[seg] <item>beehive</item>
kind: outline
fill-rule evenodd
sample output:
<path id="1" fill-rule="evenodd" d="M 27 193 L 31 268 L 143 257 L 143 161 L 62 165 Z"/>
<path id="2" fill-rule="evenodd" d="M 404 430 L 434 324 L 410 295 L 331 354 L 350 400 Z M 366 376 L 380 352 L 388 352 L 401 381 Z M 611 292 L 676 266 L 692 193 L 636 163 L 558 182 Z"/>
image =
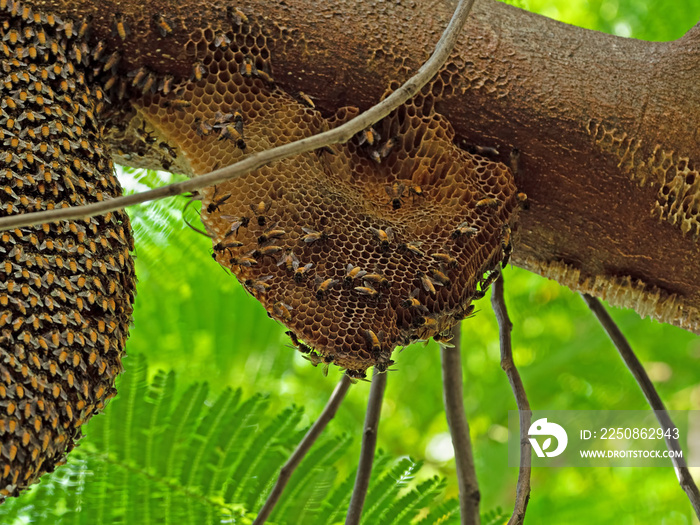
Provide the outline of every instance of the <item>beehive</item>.
<path id="1" fill-rule="evenodd" d="M 121 361 L 131 315 L 135 280 L 130 250 L 133 246 L 128 218 L 122 211 L 85 220 L 54 223 L 0 233 L 0 496 L 14 496 L 62 462 L 81 434 L 80 427 L 115 394 L 114 381 L 122 369 Z M 18 2 L 4 2 L 1 16 L 2 94 L 0 104 L 0 139 L 3 143 L 0 170 L 0 216 L 79 205 L 119 196 L 122 190 L 114 176 L 112 163 L 105 153 L 100 124 L 96 115 L 106 99 L 101 88 L 89 85 L 86 75 L 90 61 L 81 24 L 22 7 Z"/>
<path id="2" fill-rule="evenodd" d="M 212 237 L 216 260 L 233 271 L 245 288 L 264 305 L 271 317 L 287 325 L 294 343 L 314 362 L 335 363 L 361 378 L 369 366 L 389 367 L 393 348 L 420 339 L 439 336 L 471 312 L 470 302 L 484 291 L 493 277 L 490 273 L 509 252 L 517 202 L 512 172 L 504 165 L 457 148 L 450 124 L 434 110 L 434 103 L 450 85 L 450 71 L 443 71 L 418 97 L 348 143 L 282 160 L 241 178 L 203 191 L 202 219 Z M 346 107 L 325 118 L 304 93 L 288 93 L 276 84 L 267 38 L 252 14 L 230 15 L 228 27 L 207 29 L 192 36 L 185 49 L 195 64 L 191 78 L 166 95 L 162 91 L 145 97 L 138 106 L 139 119 L 152 136 L 178 147 L 192 173 L 202 173 L 230 164 L 247 155 L 330 129 L 359 113 L 357 108 Z"/>

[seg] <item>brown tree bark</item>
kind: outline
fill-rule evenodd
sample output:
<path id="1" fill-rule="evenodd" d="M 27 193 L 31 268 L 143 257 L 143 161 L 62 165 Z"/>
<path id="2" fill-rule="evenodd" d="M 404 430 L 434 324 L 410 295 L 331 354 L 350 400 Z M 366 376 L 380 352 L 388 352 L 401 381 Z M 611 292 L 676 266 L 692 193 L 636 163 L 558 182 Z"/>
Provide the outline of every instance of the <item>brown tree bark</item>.
<path id="1" fill-rule="evenodd" d="M 498 159 L 505 162 L 513 146 L 521 151 L 518 185 L 529 196 L 530 210 L 523 212 L 513 262 L 571 287 L 700 334 L 700 280 L 696 277 L 700 252 L 700 178 L 696 166 L 700 140 L 697 124 L 699 108 L 700 25 L 675 42 L 656 43 L 625 39 L 570 26 L 490 0 L 479 1 L 444 73 L 449 87 L 435 99 L 435 108 L 453 124 L 459 146 L 480 145 L 498 148 Z M 306 91 L 327 116 L 346 104 L 366 109 L 379 100 L 391 81 L 404 81 L 426 59 L 450 16 L 452 7 L 443 0 L 383 2 L 288 0 L 284 1 L 235 2 L 235 6 L 261 24 L 266 32 L 277 85 L 288 92 Z M 200 31 L 216 31 L 228 24 L 225 8 L 233 2 L 114 2 L 73 1 L 28 3 L 79 20 L 93 14 L 93 37 L 122 52 L 121 75 L 145 65 L 160 76 L 190 77 L 194 60 L 189 54 Z M 154 166 L 154 158 L 128 156 L 133 137 L 114 132 L 110 138 L 116 160 L 134 166 Z M 154 30 L 152 16 L 163 12 L 174 21 L 172 34 L 162 37 Z M 117 10 L 131 23 L 130 36 L 124 42 L 111 32 Z M 128 120 L 141 101 L 132 98 L 111 121 Z"/>

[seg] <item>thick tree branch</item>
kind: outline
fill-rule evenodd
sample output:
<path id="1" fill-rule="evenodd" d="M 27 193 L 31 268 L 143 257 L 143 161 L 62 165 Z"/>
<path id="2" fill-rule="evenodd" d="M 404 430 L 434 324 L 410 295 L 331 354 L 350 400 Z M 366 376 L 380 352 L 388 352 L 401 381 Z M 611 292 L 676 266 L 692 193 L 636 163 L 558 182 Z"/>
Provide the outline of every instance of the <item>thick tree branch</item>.
<path id="1" fill-rule="evenodd" d="M 345 525 L 359 525 L 371 475 L 376 447 L 381 410 L 387 379 L 387 372 L 379 373 L 375 367 L 369 395 L 367 410 L 365 419 L 361 451 L 356 478 L 346 518 Z"/>
<path id="2" fill-rule="evenodd" d="M 461 335 L 460 324 L 453 326 L 451 345 L 441 345 L 441 358 L 443 382 L 443 397 L 446 415 L 455 454 L 456 469 L 459 488 L 459 497 L 461 516 L 461 524 L 466 525 L 478 525 L 480 521 L 479 507 L 480 499 L 480 493 L 476 474 L 468 423 L 463 398 L 461 351 Z"/>
<path id="3" fill-rule="evenodd" d="M 260 525 L 264 524 L 276 505 L 294 471 L 330 421 L 334 417 L 352 382 L 350 378 L 344 374 L 328 401 L 322 412 L 281 469 L 277 480 L 271 492 L 252 525 Z"/>
<path id="4" fill-rule="evenodd" d="M 501 367 L 505 371 L 513 391 L 519 413 L 520 435 L 520 463 L 514 511 L 507 525 L 519 525 L 523 523 L 530 495 L 531 454 L 532 449 L 528 436 L 532 415 L 528 399 L 520 376 L 513 359 L 511 339 L 512 324 L 507 311 L 504 296 L 504 281 L 502 273 L 492 286 L 492 306 L 499 325 L 499 334 L 501 353 Z"/>
<path id="5" fill-rule="evenodd" d="M 700 257 L 700 175 L 696 170 L 700 139 L 695 126 L 700 106 L 700 90 L 695 89 L 700 73 L 700 31 L 694 30 L 676 42 L 654 43 L 614 37 L 566 25 L 490 0 L 481 0 L 444 71 L 447 87 L 435 95 L 434 108 L 449 119 L 455 129 L 457 145 L 478 144 L 498 147 L 498 159 L 506 162 L 509 149 L 516 145 L 522 153 L 520 188 L 530 196 L 531 209 L 523 215 L 513 260 L 518 265 L 558 280 L 575 289 L 608 299 L 612 304 L 634 307 L 640 312 L 700 333 L 700 286 L 694 264 Z M 452 10 L 444 0 L 392 3 L 292 0 L 247 0 L 234 5 L 261 24 L 266 33 L 277 85 L 291 94 L 304 90 L 327 116 L 345 104 L 367 109 L 378 101 L 391 81 L 403 81 L 422 64 Z M 168 3 L 156 0 L 145 5 L 132 0 L 97 4 L 88 0 L 40 1 L 27 3 L 50 9 L 77 20 L 93 15 L 93 39 L 101 39 L 121 53 L 120 74 L 145 66 L 159 75 L 189 78 L 196 56 L 188 51 L 205 28 L 214 31 L 226 25 L 226 2 Z M 155 165 L 150 157 L 125 156 L 131 143 L 120 132 L 108 136 L 117 160 L 133 165 Z M 161 38 L 153 28 L 152 16 L 166 12 L 175 21 L 173 34 Z M 116 10 L 131 21 L 131 35 L 124 43 L 111 33 Z M 127 122 L 149 96 L 115 108 L 112 123 Z"/>
<path id="6" fill-rule="evenodd" d="M 623 360 L 637 382 L 651 408 L 655 411 L 655 415 L 664 431 L 676 428 L 669 415 L 664 404 L 640 361 L 631 348 L 627 340 L 600 301 L 587 294 L 581 294 L 584 300 L 595 315 L 614 344 Z M 673 457 L 672 462 L 678 479 L 681 486 L 686 493 L 694 509 L 696 515 L 700 520 L 700 492 L 691 475 L 683 458 Z M 668 449 L 677 452 L 681 450 L 677 439 L 672 438 L 672 432 L 666 433 L 665 441 Z"/>

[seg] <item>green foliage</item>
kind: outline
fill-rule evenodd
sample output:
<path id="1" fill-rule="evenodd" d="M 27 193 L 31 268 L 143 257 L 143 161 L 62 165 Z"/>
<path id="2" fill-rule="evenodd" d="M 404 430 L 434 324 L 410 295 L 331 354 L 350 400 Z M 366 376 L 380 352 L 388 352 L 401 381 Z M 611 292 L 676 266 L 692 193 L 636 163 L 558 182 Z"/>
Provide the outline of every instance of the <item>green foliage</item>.
<path id="1" fill-rule="evenodd" d="M 246 399 L 239 390 L 226 389 L 214 400 L 209 399 L 207 383 L 196 383 L 184 388 L 176 387 L 176 374 L 158 371 L 149 383 L 145 357 L 130 357 L 118 385 L 119 395 L 112 401 L 105 415 L 93 419 L 87 426 L 86 435 L 67 463 L 22 497 L 10 500 L 0 508 L 0 521 L 7 525 L 30 523 L 38 525 L 99 524 L 179 524 L 250 523 L 271 489 L 280 469 L 307 429 L 300 425 L 303 415 L 301 407 L 291 405 L 270 415 L 268 395 L 256 394 Z M 322 436 L 296 470 L 269 522 L 277 525 L 304 523 L 332 524 L 342 520 L 349 501 L 354 472 L 341 481 L 334 465 L 344 455 L 351 440 L 350 436 L 327 433 Z M 405 491 L 406 484 L 422 466 L 408 458 L 393 459 L 380 451 L 373 471 L 363 523 L 389 525 L 406 523 L 428 511 L 434 500 L 443 494 L 446 480 L 434 476 L 410 491 Z M 454 513 L 445 510 L 444 515 L 453 519 L 444 523 L 456 523 Z"/>
<path id="2" fill-rule="evenodd" d="M 335 369 L 325 378 L 285 344 L 284 329 L 269 319 L 260 305 L 211 259 L 211 241 L 186 227 L 182 219 L 186 199 L 179 197 L 130 209 L 136 240 L 138 292 L 126 371 L 119 381 L 119 396 L 86 429 L 87 436 L 65 464 L 26 494 L 0 506 L 0 524 L 131 524 L 250 522 L 251 513 L 260 507 L 277 471 L 310 422 L 309 414 L 318 414 L 339 378 Z M 520 269 L 506 269 L 506 298 L 514 325 L 514 355 L 534 409 L 645 409 L 646 402 L 598 325 L 575 293 Z M 396 356 L 398 371 L 389 377 L 378 440 L 385 452 L 377 456 L 367 510 L 382 523 L 407 523 L 412 515 L 420 525 L 459 523 L 457 486 L 442 403 L 438 347 L 410 346 Z M 594 469 L 541 469 L 533 471 L 533 490 L 526 522 L 583 524 L 696 523 L 671 469 Z M 482 497 L 483 519 L 485 525 L 505 524 L 513 501 L 517 470 L 507 467 L 505 437 L 508 410 L 516 409 L 508 383 L 500 367 L 496 326 L 486 297 L 477 305 L 478 315 L 464 324 L 463 356 L 466 402 Z M 305 523 L 320 525 L 343 522 L 354 479 L 361 432 L 368 387 L 362 383 L 353 386 L 329 429 L 297 470 L 270 523 Z M 700 17 L 700 1 L 584 0 L 567 1 L 511 0 L 513 4 L 580 26 L 644 39 L 669 40 L 682 36 Z M 613 315 L 646 367 L 670 410 L 697 409 L 700 404 L 700 343 L 694 335 L 638 317 L 634 312 L 614 311 Z M 167 174 L 129 170 L 120 177 L 129 190 L 158 186 L 176 178 Z M 197 226 L 196 205 L 186 215 Z M 135 355 L 148 355 L 149 368 Z M 410 455 L 419 461 L 398 459 Z"/>

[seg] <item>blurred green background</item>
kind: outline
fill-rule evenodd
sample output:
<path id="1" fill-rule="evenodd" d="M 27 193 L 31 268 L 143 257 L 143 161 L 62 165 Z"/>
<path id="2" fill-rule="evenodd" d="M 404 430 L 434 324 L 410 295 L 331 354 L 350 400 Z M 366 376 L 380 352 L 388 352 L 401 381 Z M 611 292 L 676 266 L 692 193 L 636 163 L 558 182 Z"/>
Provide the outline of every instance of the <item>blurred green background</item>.
<path id="1" fill-rule="evenodd" d="M 304 406 L 306 424 L 317 416 L 341 375 L 332 367 L 327 377 L 288 346 L 284 327 L 268 318 L 263 308 L 211 257 L 211 241 L 189 229 L 181 219 L 186 199 L 179 197 L 132 208 L 138 288 L 132 332 L 127 348 L 129 356 L 146 356 L 149 376 L 154 377 L 159 369 L 176 372 L 179 392 L 193 382 L 208 381 L 212 401 L 227 387 L 242 388 L 245 397 L 268 392 L 274 414 L 293 404 Z M 627 410 L 647 408 L 645 400 L 597 322 L 577 295 L 553 282 L 516 268 L 505 269 L 507 305 L 514 325 L 513 336 L 515 358 L 534 409 L 579 410 Z M 583 469 L 534 469 L 526 524 L 698 524 L 671 468 Z M 478 314 L 463 324 L 463 356 L 466 402 L 482 496 L 482 511 L 512 508 L 518 469 L 507 467 L 507 413 L 516 408 L 506 376 L 500 368 L 497 328 L 487 296 L 477 304 Z M 439 349 L 433 344 L 413 346 L 395 356 L 397 372 L 390 373 L 379 435 L 379 447 L 395 457 L 406 456 L 425 461 L 417 480 L 439 475 L 448 479 L 444 499 L 457 497 L 457 483 L 442 402 Z M 551 1 L 533 0 L 510 3 L 569 23 L 626 36 L 651 40 L 677 39 L 700 19 L 700 1 L 586 0 Z M 638 317 L 634 312 L 615 309 L 611 312 L 649 372 L 669 410 L 700 409 L 700 339 L 690 333 Z M 369 383 L 356 383 L 329 428 L 332 433 L 356 436 L 336 465 L 342 477 L 352 471 L 359 455 L 360 437 Z M 129 192 L 177 180 L 171 174 L 122 170 L 119 177 Z M 189 221 L 199 224 L 194 206 L 188 212 Z"/>

